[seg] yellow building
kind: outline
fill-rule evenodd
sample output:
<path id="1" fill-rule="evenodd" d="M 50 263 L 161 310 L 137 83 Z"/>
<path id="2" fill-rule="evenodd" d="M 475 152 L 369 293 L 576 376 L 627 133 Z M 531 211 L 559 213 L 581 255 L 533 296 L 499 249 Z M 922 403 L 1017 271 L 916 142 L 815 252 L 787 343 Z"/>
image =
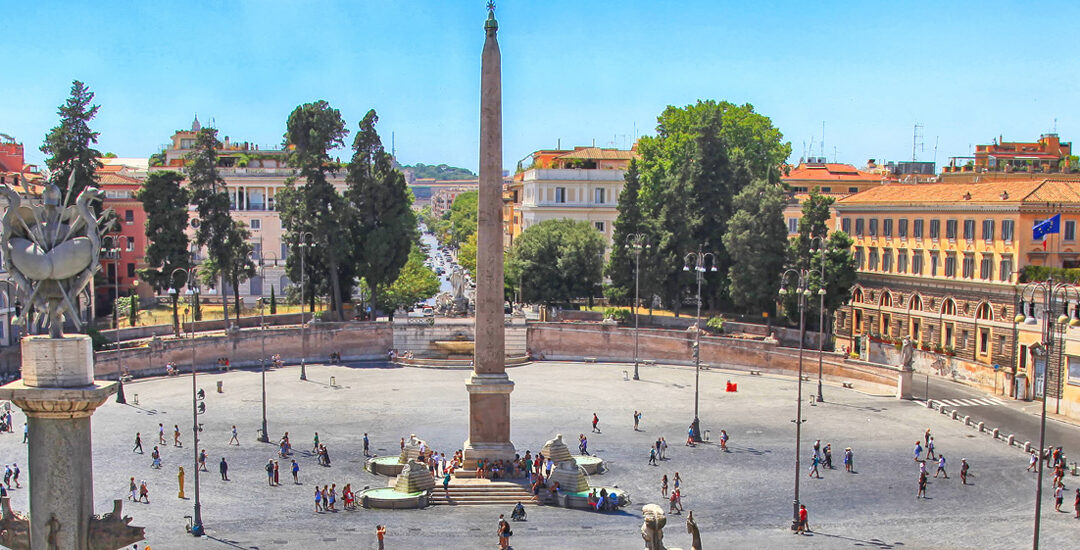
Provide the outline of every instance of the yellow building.
<path id="1" fill-rule="evenodd" d="M 838 199 L 883 184 L 883 175 L 861 170 L 849 164 L 825 162 L 825 157 L 818 158 L 812 157 L 790 169 L 781 179 L 789 188 L 789 198 L 784 213 L 785 220 L 787 224 L 789 236 L 797 235 L 799 222 L 802 216 L 802 203 L 808 196 L 809 192 L 816 189 L 818 193 Z"/>
<path id="2" fill-rule="evenodd" d="M 836 315 L 837 345 L 859 353 L 867 338 L 892 342 L 909 335 L 919 347 L 962 367 L 959 375 L 975 385 L 1004 387 L 1004 395 L 1041 397 L 1044 380 L 1034 372 L 1030 344 L 1038 339 L 1037 327 L 1015 323 L 1021 270 L 1027 266 L 1080 267 L 1080 243 L 1077 239 L 1077 225 L 1080 221 L 1080 182 L 1049 179 L 1031 179 L 1024 181 L 957 184 L 889 184 L 840 199 L 835 205 L 836 225 L 854 238 L 854 253 L 859 272 L 851 302 Z M 1077 352 L 1076 366 L 1063 375 L 1062 406 L 1080 417 L 1080 331 L 1068 348 Z M 1061 233 L 1046 241 L 1033 239 L 1032 226 L 1057 213 L 1062 213 Z M 1012 383 L 1014 373 L 1022 388 Z"/>

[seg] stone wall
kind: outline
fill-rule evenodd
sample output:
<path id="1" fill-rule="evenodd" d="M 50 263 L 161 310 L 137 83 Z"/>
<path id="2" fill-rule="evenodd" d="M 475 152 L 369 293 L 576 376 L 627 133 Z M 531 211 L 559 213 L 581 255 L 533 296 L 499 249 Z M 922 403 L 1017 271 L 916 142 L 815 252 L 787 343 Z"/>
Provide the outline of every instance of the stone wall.
<path id="1" fill-rule="evenodd" d="M 129 327 L 121 327 L 119 331 L 119 338 L 121 342 L 132 340 L 150 338 L 154 336 L 167 336 L 173 334 L 173 324 L 169 324 Z M 300 313 L 291 313 L 288 314 L 265 315 L 265 323 L 272 326 L 281 325 L 294 325 L 300 323 Z M 224 330 L 224 319 L 197 321 L 195 327 L 196 332 Z M 239 321 L 241 328 L 259 327 L 260 316 L 253 316 L 241 317 Z M 113 342 L 117 336 L 117 331 L 110 328 L 99 329 L 109 342 Z M 186 333 L 190 330 L 190 322 L 181 321 L 181 330 Z M 237 319 L 230 317 L 231 324 L 237 324 Z M 312 314 L 306 313 L 306 317 L 310 319 Z"/>
<path id="2" fill-rule="evenodd" d="M 542 355 L 547 359 L 579 360 L 586 357 L 594 357 L 601 361 L 632 361 L 634 349 L 634 329 L 624 327 L 587 324 L 530 323 L 528 329 L 528 347 L 534 356 Z M 790 374 L 798 371 L 798 350 L 763 341 L 723 337 L 701 336 L 701 362 L 731 368 Z M 666 363 L 689 365 L 693 363 L 693 348 L 694 336 L 692 332 L 660 329 L 641 329 L 639 339 L 639 357 Z M 873 385 L 875 390 L 891 392 L 896 386 L 897 368 L 851 360 L 834 353 L 824 353 L 823 374 L 830 379 L 855 380 Z M 804 355 L 804 372 L 808 374 L 817 368 L 817 351 L 805 350 Z"/>
<path id="3" fill-rule="evenodd" d="M 400 354 L 411 352 L 417 357 L 445 357 L 446 351 L 438 348 L 435 342 L 446 341 L 475 341 L 475 326 L 472 319 L 439 319 L 438 323 L 430 324 L 426 321 L 431 318 L 397 318 L 393 323 L 393 347 Z M 526 332 L 525 321 L 522 317 L 506 321 L 505 332 L 505 352 L 507 356 L 524 356 L 526 351 Z"/>
<path id="4" fill-rule="evenodd" d="M 113 351 L 96 352 L 95 361 L 95 376 L 100 379 L 115 379 L 121 367 L 134 376 L 163 374 L 167 362 L 174 362 L 183 370 L 190 369 L 194 347 L 195 362 L 202 368 L 216 368 L 218 358 L 228 357 L 232 367 L 257 366 L 262 353 L 264 338 L 266 356 L 279 354 L 285 363 L 298 363 L 303 357 L 302 331 L 298 326 L 285 328 L 246 329 L 231 335 L 218 334 L 196 337 L 194 343 L 188 338 L 155 341 L 144 346 Z M 383 360 L 394 342 L 390 324 L 385 322 L 364 322 L 322 323 L 310 323 L 303 333 L 307 341 L 307 356 L 310 361 L 326 362 L 331 352 L 340 353 L 343 360 Z"/>
<path id="5" fill-rule="evenodd" d="M 1011 390 L 1004 374 L 1010 370 L 1007 366 L 997 371 L 990 366 L 965 360 L 958 357 L 917 350 L 913 351 L 913 369 L 917 374 L 937 376 L 947 378 L 988 391 L 1001 393 L 1004 387 L 1004 395 L 1011 396 Z M 900 364 L 900 353 L 893 344 L 886 344 L 871 342 L 869 348 L 869 359 L 872 363 L 895 365 Z"/>

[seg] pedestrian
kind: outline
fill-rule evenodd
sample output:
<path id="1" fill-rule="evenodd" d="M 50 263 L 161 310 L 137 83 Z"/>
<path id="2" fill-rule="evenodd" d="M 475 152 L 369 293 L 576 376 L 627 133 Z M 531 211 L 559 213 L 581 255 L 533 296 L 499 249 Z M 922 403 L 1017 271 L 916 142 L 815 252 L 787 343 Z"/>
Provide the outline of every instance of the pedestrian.
<path id="1" fill-rule="evenodd" d="M 366 457 L 370 457 L 369 446 L 369 440 L 368 435 L 365 431 L 363 438 L 363 455 Z"/>
<path id="2" fill-rule="evenodd" d="M 133 501 L 138 501 L 138 486 L 135 481 L 134 477 L 130 477 L 129 484 L 129 498 Z"/>
<path id="3" fill-rule="evenodd" d="M 384 538 L 386 530 L 384 525 L 377 525 L 376 530 L 376 534 L 378 545 L 378 550 L 384 550 Z"/>
<path id="4" fill-rule="evenodd" d="M 28 426 L 26 422 L 24 422 L 23 429 L 23 443 L 26 444 L 28 443 L 28 435 L 29 431 Z"/>
<path id="5" fill-rule="evenodd" d="M 925 430 L 924 435 L 924 441 L 927 446 L 929 446 L 929 443 L 932 438 L 931 431 L 929 427 Z"/>
<path id="6" fill-rule="evenodd" d="M 267 473 L 268 479 L 268 486 L 274 486 L 273 479 L 274 467 L 272 458 L 271 460 L 270 458 L 264 468 Z"/>
<path id="7" fill-rule="evenodd" d="M 160 445 L 164 445 L 167 443 L 165 439 L 164 432 L 164 428 L 163 423 L 159 423 L 159 443 Z"/>
<path id="8" fill-rule="evenodd" d="M 141 439 L 141 434 L 137 432 L 135 440 L 135 444 L 132 450 L 135 453 L 137 449 L 138 454 L 143 454 L 143 451 Z"/>
<path id="9" fill-rule="evenodd" d="M 1054 495 L 1055 499 L 1055 511 L 1061 512 L 1061 506 L 1063 502 L 1063 497 L 1064 485 L 1059 481 L 1055 487 Z"/>
<path id="10" fill-rule="evenodd" d="M 1076 494 L 1074 502 L 1075 518 L 1080 519 L 1080 488 L 1076 488 Z"/>
<path id="11" fill-rule="evenodd" d="M 21 488 L 21 485 L 19 481 L 19 477 L 21 471 L 18 466 L 17 463 L 13 463 L 13 480 L 16 484 L 16 488 Z"/>
<path id="12" fill-rule="evenodd" d="M 820 460 L 822 456 L 821 449 L 821 440 L 817 439 L 813 446 L 813 450 L 814 456 Z"/>
<path id="13" fill-rule="evenodd" d="M 231 438 L 229 442 L 230 445 L 235 443 L 238 447 L 240 444 L 238 438 L 238 433 L 236 425 L 232 425 Z"/>
<path id="14" fill-rule="evenodd" d="M 808 512 L 805 506 L 801 504 L 799 511 L 799 518 L 797 528 L 795 534 L 804 534 L 811 531 L 808 526 Z"/>
<path id="15" fill-rule="evenodd" d="M 155 469 L 160 469 L 161 465 L 160 452 L 158 446 L 155 446 L 152 451 L 152 462 L 151 467 Z"/>
<path id="16" fill-rule="evenodd" d="M 924 470 L 920 472 L 918 480 L 918 487 L 917 498 L 925 498 L 927 481 L 927 474 Z"/>
<path id="17" fill-rule="evenodd" d="M 844 459 L 845 471 L 849 473 L 853 473 L 853 452 L 851 448 L 847 447 L 844 452 Z"/>
<path id="18" fill-rule="evenodd" d="M 725 452 L 729 452 L 727 446 L 727 442 L 729 438 L 728 434 L 727 434 L 726 430 L 722 429 L 720 436 L 720 446 L 721 450 Z"/>
<path id="19" fill-rule="evenodd" d="M 928 440 L 926 446 L 926 451 L 927 451 L 926 455 L 927 459 L 932 459 L 936 458 L 934 439 L 931 435 Z"/>
<path id="20" fill-rule="evenodd" d="M 969 466 L 965 458 L 961 458 L 961 468 L 960 472 L 962 484 L 967 485 L 967 479 Z"/>
<path id="21" fill-rule="evenodd" d="M 312 452 L 318 453 L 320 449 L 319 437 L 318 432 L 315 432 L 314 435 L 313 442 L 314 440 L 313 448 Z"/>
<path id="22" fill-rule="evenodd" d="M 497 532 L 500 549 L 504 550 L 508 549 L 508 537 L 509 525 L 504 518 L 504 514 L 500 514 L 497 526 Z"/>
<path id="23" fill-rule="evenodd" d="M 329 492 L 328 485 L 324 485 L 321 491 L 322 505 L 324 511 L 329 510 Z"/>
<path id="24" fill-rule="evenodd" d="M 823 449 L 823 456 L 824 454 L 823 465 L 827 468 L 834 469 L 834 466 L 832 460 L 831 444 L 827 443 Z"/>
<path id="25" fill-rule="evenodd" d="M 13 472 L 10 465 L 5 465 L 4 479 L 4 483 L 9 490 L 11 487 L 11 479 Z"/>
<path id="26" fill-rule="evenodd" d="M 219 469 L 221 477 L 223 481 L 229 481 L 228 474 L 228 465 L 226 460 L 223 456 L 219 464 Z"/>
<path id="27" fill-rule="evenodd" d="M 181 434 L 178 425 L 174 425 L 174 447 L 182 447 L 182 443 L 180 439 Z"/>
<path id="28" fill-rule="evenodd" d="M 668 450 L 668 445 L 665 438 L 661 436 L 661 443 L 659 455 L 660 460 L 667 460 L 666 454 L 667 448 Z"/>
<path id="29" fill-rule="evenodd" d="M 678 510 L 679 491 L 677 489 L 671 493 L 669 499 L 669 514 L 675 514 L 679 513 Z"/>
<path id="30" fill-rule="evenodd" d="M 206 450 L 202 449 L 199 455 L 198 463 L 200 471 L 208 471 L 206 464 L 207 458 L 208 458 Z"/>
<path id="31" fill-rule="evenodd" d="M 275 459 L 273 469 L 273 477 L 274 485 L 276 486 L 280 485 L 279 478 L 279 463 Z"/>
<path id="32" fill-rule="evenodd" d="M 139 486 L 139 501 L 145 501 L 145 503 L 149 504 L 148 493 L 148 489 L 146 481 L 142 480 Z"/>
<path id="33" fill-rule="evenodd" d="M 400 441 L 400 450 L 402 450 L 403 452 L 405 445 L 405 441 L 403 436 Z"/>
<path id="34" fill-rule="evenodd" d="M 1030 456 L 1029 465 L 1025 471 L 1031 471 L 1037 468 L 1039 460 L 1036 452 L 1032 451 Z"/>
<path id="35" fill-rule="evenodd" d="M 639 426 L 640 414 L 639 412 L 635 410 L 633 416 L 634 427 L 634 431 L 639 431 Z"/>
<path id="36" fill-rule="evenodd" d="M 666 498 L 668 495 L 668 477 L 665 473 L 661 480 L 661 485 L 662 496 Z"/>
<path id="37" fill-rule="evenodd" d="M 919 462 L 923 449 L 922 445 L 920 441 L 916 441 L 914 449 L 914 460 Z"/>
<path id="38" fill-rule="evenodd" d="M 818 467 L 820 460 L 816 453 L 811 458 L 811 466 L 809 470 L 809 477 L 815 477 L 821 479 L 818 469 Z"/>
<path id="39" fill-rule="evenodd" d="M 298 464 L 294 458 L 291 465 L 292 475 L 294 480 L 294 484 L 299 484 L 298 477 L 299 468 Z"/>
<path id="40" fill-rule="evenodd" d="M 596 433 L 601 433 L 599 428 L 598 427 L 599 418 L 598 417 L 596 412 L 595 411 L 593 416 L 592 423 L 592 431 Z"/>
<path id="41" fill-rule="evenodd" d="M 332 484 L 327 497 L 328 499 L 329 509 L 336 512 L 336 484 Z"/>
<path id="42" fill-rule="evenodd" d="M 581 455 L 586 456 L 590 456 L 587 450 L 587 446 L 588 442 L 586 438 L 583 433 L 579 435 L 579 451 Z"/>
<path id="43" fill-rule="evenodd" d="M 679 490 L 681 486 L 681 478 L 679 472 L 675 472 L 674 476 L 673 477 L 673 489 L 675 490 Z"/>
<path id="44" fill-rule="evenodd" d="M 444 490 L 444 494 L 449 501 L 448 487 L 451 479 L 451 475 L 449 471 L 445 471 L 443 475 L 442 483 Z"/>
<path id="45" fill-rule="evenodd" d="M 934 477 L 937 478 L 939 473 L 942 474 L 945 479 L 949 479 L 947 473 L 945 469 L 946 461 L 945 457 L 943 454 L 939 456 L 937 469 Z"/>
<path id="46" fill-rule="evenodd" d="M 691 424 L 688 429 L 687 434 L 687 438 L 684 446 L 689 446 L 693 447 L 696 446 L 694 440 L 693 433 L 694 435 L 694 426 L 695 425 Z"/>
<path id="47" fill-rule="evenodd" d="M 658 466 L 656 452 L 655 448 L 650 448 L 649 457 L 649 462 L 647 462 L 651 465 Z"/>
<path id="48" fill-rule="evenodd" d="M 314 492 L 315 506 L 315 510 L 317 513 L 322 511 L 321 505 L 322 497 L 321 492 L 318 486 L 316 486 Z"/>

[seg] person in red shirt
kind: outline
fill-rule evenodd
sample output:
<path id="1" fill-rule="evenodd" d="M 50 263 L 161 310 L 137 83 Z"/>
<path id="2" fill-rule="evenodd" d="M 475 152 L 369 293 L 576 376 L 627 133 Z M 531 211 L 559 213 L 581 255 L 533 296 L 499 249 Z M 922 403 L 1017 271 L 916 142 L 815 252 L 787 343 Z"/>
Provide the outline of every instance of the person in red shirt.
<path id="1" fill-rule="evenodd" d="M 811 531 L 808 528 L 808 512 L 805 505 L 800 505 L 799 514 L 799 519 L 797 527 L 795 534 L 804 534 Z"/>
<path id="2" fill-rule="evenodd" d="M 385 525 L 377 525 L 376 532 L 377 539 L 378 545 L 379 550 L 384 550 L 384 537 L 386 530 Z"/>

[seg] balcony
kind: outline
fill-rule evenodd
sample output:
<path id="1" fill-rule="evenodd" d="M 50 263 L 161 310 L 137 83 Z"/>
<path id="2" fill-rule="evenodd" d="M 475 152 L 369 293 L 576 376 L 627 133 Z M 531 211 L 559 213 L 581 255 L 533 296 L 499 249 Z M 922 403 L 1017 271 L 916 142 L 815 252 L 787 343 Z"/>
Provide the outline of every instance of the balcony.
<path id="1" fill-rule="evenodd" d="M 625 174 L 624 170 L 602 169 L 530 169 L 525 172 L 523 178 L 524 182 L 535 181 L 595 181 L 604 182 L 623 181 Z"/>

